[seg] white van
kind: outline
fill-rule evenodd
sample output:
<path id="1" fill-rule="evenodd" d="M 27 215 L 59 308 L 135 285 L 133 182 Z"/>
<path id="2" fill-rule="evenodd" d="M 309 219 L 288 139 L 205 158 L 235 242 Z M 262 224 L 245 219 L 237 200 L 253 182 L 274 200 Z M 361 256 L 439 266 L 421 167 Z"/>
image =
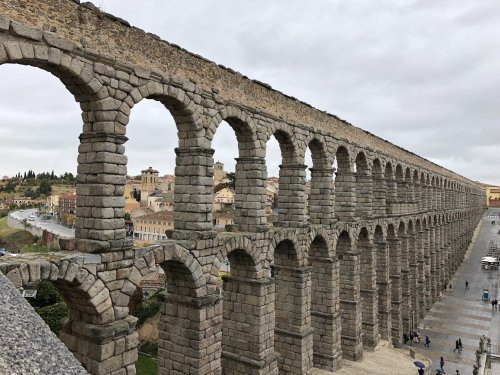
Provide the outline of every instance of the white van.
<path id="1" fill-rule="evenodd" d="M 30 215 L 28 219 L 30 221 L 35 221 L 35 217 L 36 219 L 35 215 Z"/>

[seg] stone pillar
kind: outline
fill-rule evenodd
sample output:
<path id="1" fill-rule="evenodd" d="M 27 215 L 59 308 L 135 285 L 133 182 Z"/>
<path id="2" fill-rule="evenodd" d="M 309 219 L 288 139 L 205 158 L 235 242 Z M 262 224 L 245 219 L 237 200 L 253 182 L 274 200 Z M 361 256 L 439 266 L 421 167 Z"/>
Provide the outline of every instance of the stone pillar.
<path id="1" fill-rule="evenodd" d="M 390 342 L 392 338 L 391 332 L 392 328 L 391 305 L 391 292 L 390 273 L 389 271 L 390 267 L 389 248 L 387 242 L 376 242 L 377 262 L 377 276 L 378 298 L 378 313 L 379 331 L 381 335 L 381 338 Z"/>
<path id="2" fill-rule="evenodd" d="M 411 276 L 409 267 L 408 254 L 408 235 L 399 236 L 400 240 L 401 258 L 401 277 L 402 299 L 402 304 L 401 309 L 403 328 L 405 331 L 409 332 L 410 328 L 411 313 L 412 309 L 410 288 L 411 282 Z"/>
<path id="3" fill-rule="evenodd" d="M 274 349 L 274 307 L 275 287 L 272 279 L 266 278 L 257 280 L 234 276 L 225 276 L 223 280 L 224 284 L 224 293 L 222 333 L 222 372 L 227 375 L 257 375 L 278 374 L 277 358 Z"/>
<path id="4" fill-rule="evenodd" d="M 375 246 L 371 245 L 360 249 L 361 253 L 361 297 L 363 342 L 363 346 L 371 348 L 377 347 L 379 340 L 378 317 L 378 301 L 377 278 L 377 268 Z"/>
<path id="5" fill-rule="evenodd" d="M 368 220 L 372 218 L 373 214 L 372 204 L 373 198 L 373 184 L 372 177 L 369 170 L 358 170 L 355 175 L 356 188 L 355 189 L 356 194 L 355 213 L 355 217 L 363 219 Z"/>
<path id="6" fill-rule="evenodd" d="M 406 188 L 407 188 L 406 184 L 402 176 L 401 178 L 396 180 L 397 182 L 397 202 L 400 204 L 406 202 L 407 198 L 407 192 Z"/>
<path id="7" fill-rule="evenodd" d="M 417 301 L 417 308 L 419 320 L 423 320 L 425 313 L 426 309 L 426 282 L 428 277 L 427 270 L 431 271 L 427 265 L 428 265 L 430 261 L 429 257 L 426 258 L 424 248 L 424 237 L 426 232 L 422 230 L 417 233 L 416 239 L 417 257 L 416 255 L 418 272 L 417 285 L 418 294 Z"/>
<path id="8" fill-rule="evenodd" d="M 104 324 L 92 324 L 66 318 L 63 323 L 59 335 L 61 340 L 90 373 L 95 374 L 101 374 L 105 375 L 118 373 L 126 375 L 135 375 L 135 363 L 138 357 L 137 347 L 138 345 L 138 335 L 135 329 L 137 318 L 129 315 L 127 318 L 118 320 Z"/>
<path id="9" fill-rule="evenodd" d="M 440 279 L 440 269 L 441 265 L 439 261 L 439 253 L 435 245 L 435 228 L 431 226 L 429 234 L 429 241 L 431 260 L 431 285 L 430 308 L 432 304 L 436 299 L 439 293 L 439 292 L 443 290 L 443 284 Z"/>
<path id="10" fill-rule="evenodd" d="M 415 181 L 414 182 L 414 199 L 416 204 L 417 210 L 416 208 L 416 213 L 418 213 L 422 211 L 422 207 L 421 206 L 423 198 L 422 195 L 422 186 L 418 180 L 417 180 Z"/>
<path id="11" fill-rule="evenodd" d="M 158 374 L 192 374 L 197 375 L 214 374 L 220 374 L 221 331 L 222 313 L 222 306 L 219 295 L 214 295 L 203 297 L 192 297 L 169 294 L 161 308 L 161 316 L 158 325 L 159 336 L 158 341 Z"/>
<path id="12" fill-rule="evenodd" d="M 333 185 L 332 180 L 334 169 L 332 168 L 322 169 L 314 168 L 310 168 L 311 174 L 311 189 L 308 201 L 308 207 L 311 224 L 330 225 L 333 219 L 334 203 Z"/>
<path id="13" fill-rule="evenodd" d="M 235 225 L 238 231 L 247 232 L 263 232 L 268 230 L 265 211 L 266 201 L 266 183 L 267 175 L 265 158 L 256 157 L 240 157 L 235 159 L 236 163 L 235 175 L 236 179 L 235 184 Z"/>
<path id="14" fill-rule="evenodd" d="M 306 176 L 305 171 L 306 165 L 298 164 L 288 164 L 284 165 L 280 165 L 279 178 L 278 207 L 278 221 L 274 226 L 289 227 L 303 227 L 307 225 L 306 216 L 306 203 L 305 184 Z"/>
<path id="15" fill-rule="evenodd" d="M 346 252 L 339 254 L 340 266 L 340 304 L 342 323 L 342 349 L 343 357 L 352 360 L 357 361 L 361 359 L 363 355 L 362 334 L 362 317 L 360 287 L 360 261 L 358 253 L 352 252 Z"/>
<path id="16" fill-rule="evenodd" d="M 438 224 L 433 228 L 434 236 L 434 245 L 436 253 L 436 258 L 437 260 L 436 267 L 438 278 L 437 282 L 438 286 L 443 286 L 445 282 L 447 282 L 444 258 L 444 250 L 441 246 L 441 234 L 440 225 Z M 435 293 L 437 294 L 433 296 L 433 302 L 435 302 L 438 296 L 438 292 Z"/>
<path id="17" fill-rule="evenodd" d="M 314 332 L 313 347 L 313 366 L 328 371 L 334 371 L 340 368 L 340 363 L 342 355 L 341 348 L 341 321 L 339 307 L 339 263 L 336 259 L 316 256 L 314 257 L 309 257 L 309 262 L 312 267 L 312 293 L 311 313 L 312 327 Z"/>
<path id="18" fill-rule="evenodd" d="M 402 284 L 401 267 L 400 244 L 401 240 L 396 238 L 388 239 L 389 247 L 390 269 L 391 291 L 391 310 L 392 332 L 392 342 L 395 347 L 401 347 L 403 332 L 402 315 Z"/>
<path id="19" fill-rule="evenodd" d="M 216 235 L 213 230 L 212 213 L 213 169 L 213 156 L 214 150 L 210 148 L 191 147 L 175 148 L 176 156 L 176 163 L 175 174 L 176 178 L 174 192 L 174 225 L 173 238 L 182 240 L 212 238 Z"/>
<path id="20" fill-rule="evenodd" d="M 386 203 L 386 214 L 389 215 L 395 215 L 399 213 L 397 209 L 396 210 L 398 198 L 398 192 L 396 180 L 393 178 L 387 178 L 386 181 L 387 188 Z"/>
<path id="21" fill-rule="evenodd" d="M 373 175 L 373 213 L 375 217 L 385 217 L 386 213 L 386 196 L 385 198 L 386 190 L 386 183 L 385 179 L 381 173 Z"/>
<path id="22" fill-rule="evenodd" d="M 409 262 L 409 271 L 410 269 L 409 278 L 409 290 L 411 302 L 410 317 L 413 321 L 412 322 L 414 325 L 413 329 L 415 329 L 418 323 L 419 317 L 418 311 L 420 303 L 419 298 L 419 275 L 418 262 L 419 250 L 417 241 L 415 233 L 410 233 L 408 236 Z"/>
<path id="23" fill-rule="evenodd" d="M 311 267 L 294 267 L 274 265 L 274 274 L 276 286 L 275 301 L 275 317 L 276 321 L 274 343 L 275 350 L 278 354 L 278 362 L 279 372 L 294 374 L 306 374 L 313 366 L 313 330 L 311 326 Z"/>
<path id="24" fill-rule="evenodd" d="M 426 212 L 428 209 L 428 202 L 429 198 L 428 191 L 428 186 L 424 184 L 425 185 L 421 185 L 422 193 L 422 197 L 420 203 L 420 211 L 422 212 Z"/>
<path id="25" fill-rule="evenodd" d="M 435 281 L 433 273 L 435 270 L 434 256 L 431 249 L 431 244 L 430 240 L 431 236 L 431 230 L 428 228 L 423 231 L 422 236 L 422 245 L 424 254 L 425 270 L 425 309 L 428 310 L 432 307 L 432 300 L 433 288 L 435 289 Z"/>
<path id="26" fill-rule="evenodd" d="M 124 154 L 125 150 L 123 144 L 127 138 L 121 135 L 101 132 L 89 132 L 80 134 L 80 141 L 78 161 L 78 170 L 76 192 L 77 193 L 75 234 L 76 242 L 76 250 L 86 252 L 109 251 L 113 244 L 117 244 L 121 248 L 125 242 L 130 243 L 126 238 L 124 215 L 124 186 L 126 182 L 126 168 L 127 158 Z M 68 242 L 62 242 L 61 247 L 65 250 L 74 250 L 74 248 L 64 248 Z"/>
<path id="27" fill-rule="evenodd" d="M 413 183 L 412 183 L 411 179 L 407 179 L 406 181 L 405 179 L 406 197 L 406 202 L 409 203 L 413 203 L 415 200 L 415 196 Z"/>
<path id="28" fill-rule="evenodd" d="M 354 221 L 355 207 L 356 204 L 355 199 L 356 195 L 355 190 L 355 175 L 351 172 L 336 172 L 335 187 L 335 217 L 341 221 Z"/>

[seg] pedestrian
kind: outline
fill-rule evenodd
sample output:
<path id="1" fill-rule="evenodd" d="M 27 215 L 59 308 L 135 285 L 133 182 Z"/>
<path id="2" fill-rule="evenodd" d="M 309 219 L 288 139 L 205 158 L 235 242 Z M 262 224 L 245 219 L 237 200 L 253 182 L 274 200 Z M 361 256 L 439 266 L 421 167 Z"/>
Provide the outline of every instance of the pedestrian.
<path id="1" fill-rule="evenodd" d="M 418 371 L 418 375 L 424 375 L 425 374 L 425 370 L 423 368 L 419 368 Z"/>
<path id="2" fill-rule="evenodd" d="M 428 335 L 426 335 L 425 338 L 425 342 L 424 346 L 429 347 L 430 347 L 431 340 L 430 339 Z"/>
<path id="3" fill-rule="evenodd" d="M 446 293 L 447 289 L 448 284 L 446 282 L 444 285 L 444 290 Z"/>
<path id="4" fill-rule="evenodd" d="M 442 293 L 440 290 L 438 298 L 440 302 L 441 300 L 442 302 Z"/>
<path id="5" fill-rule="evenodd" d="M 457 339 L 455 343 L 455 349 L 454 347 L 453 352 L 458 351 L 456 350 L 460 351 L 459 342 Z"/>
<path id="6" fill-rule="evenodd" d="M 450 283 L 449 287 L 450 293 L 452 290 L 452 286 Z"/>
<path id="7" fill-rule="evenodd" d="M 467 280 L 465 282 L 465 289 L 468 290 L 469 290 L 469 284 Z"/>
<path id="8" fill-rule="evenodd" d="M 461 338 L 458 339 L 459 352 L 462 352 L 463 348 L 463 345 L 461 341 Z"/>
<path id="9" fill-rule="evenodd" d="M 414 335 L 415 339 L 415 343 L 419 343 L 420 341 L 420 336 L 418 328 Z"/>
<path id="10" fill-rule="evenodd" d="M 445 362 L 442 356 L 440 359 L 440 369 L 444 372 L 445 372 L 444 368 L 443 368 L 445 364 Z"/>
<path id="11" fill-rule="evenodd" d="M 410 332 L 409 336 L 410 340 L 410 345 L 413 341 L 414 337 L 414 333 L 412 332 Z"/>
<path id="12" fill-rule="evenodd" d="M 458 369 L 456 371 L 456 375 L 460 375 L 460 373 Z"/>
<path id="13" fill-rule="evenodd" d="M 406 331 L 403 333 L 403 340 L 405 345 L 406 345 L 409 339 L 409 337 Z"/>
<path id="14" fill-rule="evenodd" d="M 493 298 L 491 301 L 492 309 L 496 308 L 495 307 L 495 301 Z"/>

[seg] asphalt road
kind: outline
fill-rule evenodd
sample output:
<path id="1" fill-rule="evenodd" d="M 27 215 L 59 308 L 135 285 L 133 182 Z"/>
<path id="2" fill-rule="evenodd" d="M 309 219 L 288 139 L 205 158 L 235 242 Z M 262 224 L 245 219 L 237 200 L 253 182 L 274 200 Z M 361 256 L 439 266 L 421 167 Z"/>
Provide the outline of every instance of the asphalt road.
<path id="1" fill-rule="evenodd" d="M 73 228 L 69 228 L 58 223 L 55 219 L 49 220 L 43 220 L 36 215 L 38 209 L 28 209 L 24 210 L 20 210 L 9 213 L 9 216 L 21 222 L 25 219 L 32 225 L 35 227 L 43 229 L 55 234 L 63 238 L 74 238 L 75 234 L 75 230 Z M 34 218 L 30 219 L 33 214 Z"/>

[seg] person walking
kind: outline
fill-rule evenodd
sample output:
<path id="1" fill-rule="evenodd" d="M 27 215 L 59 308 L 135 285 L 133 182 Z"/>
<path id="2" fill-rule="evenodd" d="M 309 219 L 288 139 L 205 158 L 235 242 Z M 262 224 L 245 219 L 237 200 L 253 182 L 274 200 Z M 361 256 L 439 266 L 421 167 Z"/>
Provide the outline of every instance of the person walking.
<path id="1" fill-rule="evenodd" d="M 460 351 L 459 342 L 459 340 L 456 340 L 455 343 L 455 349 L 454 347 L 453 352 L 456 352 L 457 350 Z"/>
<path id="2" fill-rule="evenodd" d="M 424 346 L 429 347 L 430 347 L 431 340 L 430 339 L 428 335 L 426 335 L 425 338 L 425 342 Z"/>
<path id="3" fill-rule="evenodd" d="M 456 375 L 460 375 L 460 371 L 457 369 L 456 371 Z"/>
<path id="4" fill-rule="evenodd" d="M 405 345 L 406 345 L 409 339 L 409 337 L 406 331 L 403 333 L 403 340 Z"/>
<path id="5" fill-rule="evenodd" d="M 424 375 L 425 374 L 425 370 L 423 368 L 419 368 L 418 371 L 418 375 Z"/>
<path id="6" fill-rule="evenodd" d="M 461 338 L 459 338 L 458 341 L 459 352 L 462 352 L 463 349 L 463 345 L 461 341 Z"/>
<path id="7" fill-rule="evenodd" d="M 443 373 L 445 373 L 445 371 L 443 367 L 444 367 L 445 363 L 444 359 L 442 356 L 440 359 L 440 368 Z"/>
<path id="8" fill-rule="evenodd" d="M 469 284 L 467 280 L 465 282 L 465 290 L 469 290 Z"/>
<path id="9" fill-rule="evenodd" d="M 452 285 L 450 283 L 449 288 L 450 294 L 452 290 Z"/>

